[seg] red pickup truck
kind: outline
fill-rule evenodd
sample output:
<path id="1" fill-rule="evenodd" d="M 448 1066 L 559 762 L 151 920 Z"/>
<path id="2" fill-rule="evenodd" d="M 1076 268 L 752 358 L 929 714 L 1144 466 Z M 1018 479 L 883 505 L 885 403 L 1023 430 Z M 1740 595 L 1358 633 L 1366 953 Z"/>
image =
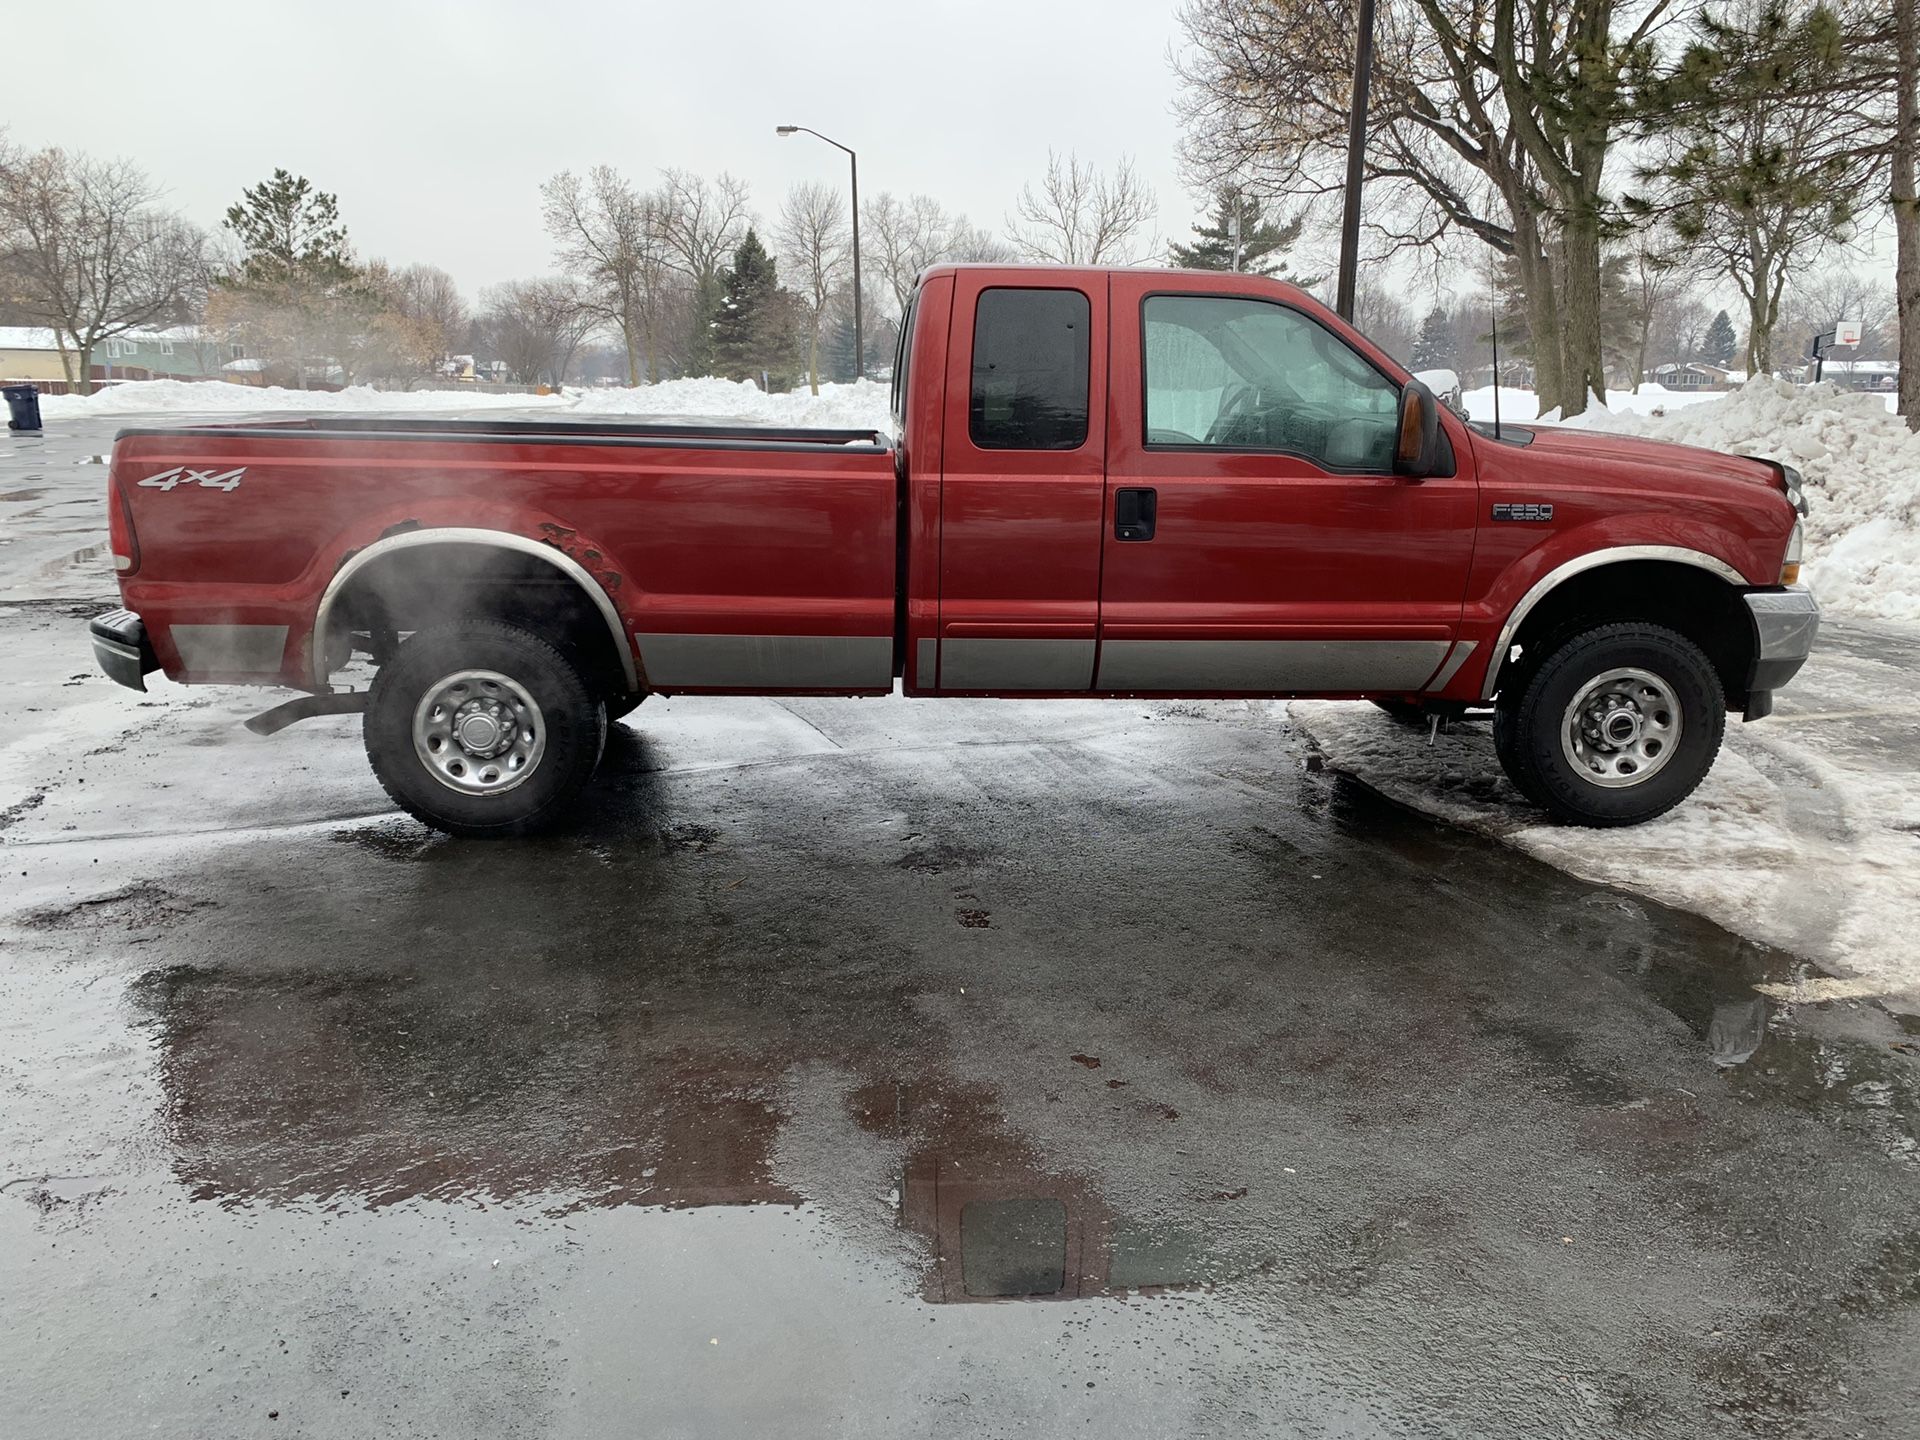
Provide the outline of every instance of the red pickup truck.
<path id="1" fill-rule="evenodd" d="M 95 653 L 109 676 L 138 689 L 155 668 L 179 682 L 276 685 L 308 692 L 249 723 L 266 733 L 307 714 L 362 710 L 369 761 L 395 802 L 432 826 L 468 836 L 520 833 L 553 821 L 592 776 L 610 721 L 652 694 L 1372 698 L 1403 712 L 1445 717 L 1492 706 L 1497 752 L 1518 789 L 1560 820 L 1592 825 L 1638 823 L 1684 800 L 1712 765 L 1729 709 L 1759 718 L 1809 654 L 1819 613 L 1798 579 L 1803 501 L 1796 472 L 1772 462 L 1546 427 L 1463 424 L 1392 359 L 1296 287 L 1245 275 L 1131 269 L 941 265 L 923 274 L 903 323 L 893 382 L 893 433 L 487 420 L 323 419 L 119 433 L 109 476 L 110 541 L 126 608 L 91 622 Z M 369 689 L 335 688 L 356 653 L 377 666 Z"/>

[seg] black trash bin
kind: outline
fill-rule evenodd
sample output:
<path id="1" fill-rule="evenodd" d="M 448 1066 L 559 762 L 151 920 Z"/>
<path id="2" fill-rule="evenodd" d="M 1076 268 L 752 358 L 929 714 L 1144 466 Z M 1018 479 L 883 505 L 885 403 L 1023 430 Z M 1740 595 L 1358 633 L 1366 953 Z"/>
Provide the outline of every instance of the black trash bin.
<path id="1" fill-rule="evenodd" d="M 15 431 L 38 431 L 42 428 L 37 388 L 31 385 L 0 387 L 0 398 L 4 398 L 9 412 L 9 429 Z"/>

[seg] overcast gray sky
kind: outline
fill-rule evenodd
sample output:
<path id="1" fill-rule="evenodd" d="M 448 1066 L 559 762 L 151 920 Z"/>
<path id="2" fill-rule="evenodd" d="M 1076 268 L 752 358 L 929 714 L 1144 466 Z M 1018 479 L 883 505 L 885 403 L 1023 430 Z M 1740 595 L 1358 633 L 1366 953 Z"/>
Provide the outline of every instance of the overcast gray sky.
<path id="1" fill-rule="evenodd" d="M 744 176 L 764 218 L 797 179 L 846 183 L 845 156 L 809 137 L 775 138 L 776 123 L 807 124 L 859 150 L 863 193 L 925 191 L 998 231 L 1021 183 L 1044 171 L 1049 143 L 1105 165 L 1129 152 L 1160 196 L 1160 230 L 1185 238 L 1194 204 L 1177 183 L 1169 49 L 1175 1 L 922 0 L 866 5 L 847 0 L 544 4 L 499 0 L 220 4 L 147 2 L 7 6 L 0 118 L 16 143 L 132 157 L 167 188 L 169 204 L 211 229 L 244 188 L 282 165 L 334 193 L 361 256 L 443 265 L 466 290 L 551 268 L 536 187 L 556 170 L 611 163 L 646 184 L 666 164 Z"/>

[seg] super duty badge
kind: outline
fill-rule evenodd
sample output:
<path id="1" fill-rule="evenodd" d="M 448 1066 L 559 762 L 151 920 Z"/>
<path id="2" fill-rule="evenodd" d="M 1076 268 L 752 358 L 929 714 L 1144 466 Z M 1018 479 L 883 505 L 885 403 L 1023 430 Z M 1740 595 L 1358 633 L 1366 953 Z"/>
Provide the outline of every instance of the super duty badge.
<path id="1" fill-rule="evenodd" d="M 1492 518 L 1496 521 L 1548 522 L 1553 519 L 1554 507 L 1551 503 L 1528 502 L 1524 503 L 1495 503 L 1492 508 Z"/>

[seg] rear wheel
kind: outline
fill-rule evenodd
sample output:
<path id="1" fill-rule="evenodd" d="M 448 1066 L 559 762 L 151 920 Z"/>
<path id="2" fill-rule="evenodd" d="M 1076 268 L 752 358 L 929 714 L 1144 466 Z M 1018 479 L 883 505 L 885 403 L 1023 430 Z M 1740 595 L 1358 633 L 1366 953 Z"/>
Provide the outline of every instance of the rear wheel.
<path id="1" fill-rule="evenodd" d="M 560 820 L 591 775 L 604 745 L 607 713 L 574 665 L 554 645 L 526 631 L 494 621 L 469 621 L 423 630 L 408 638 L 374 678 L 364 722 L 365 747 L 376 775 L 395 802 L 424 823 L 457 836 L 488 837 L 527 834 Z"/>
<path id="2" fill-rule="evenodd" d="M 1615 624 L 1574 635 L 1547 657 L 1523 683 L 1517 702 L 1496 716 L 1496 749 L 1516 787 L 1562 822 L 1598 827 L 1638 824 L 1667 812 L 1690 795 L 1711 768 L 1725 731 L 1725 696 L 1714 667 L 1699 647 L 1674 631 L 1648 624 Z"/>

